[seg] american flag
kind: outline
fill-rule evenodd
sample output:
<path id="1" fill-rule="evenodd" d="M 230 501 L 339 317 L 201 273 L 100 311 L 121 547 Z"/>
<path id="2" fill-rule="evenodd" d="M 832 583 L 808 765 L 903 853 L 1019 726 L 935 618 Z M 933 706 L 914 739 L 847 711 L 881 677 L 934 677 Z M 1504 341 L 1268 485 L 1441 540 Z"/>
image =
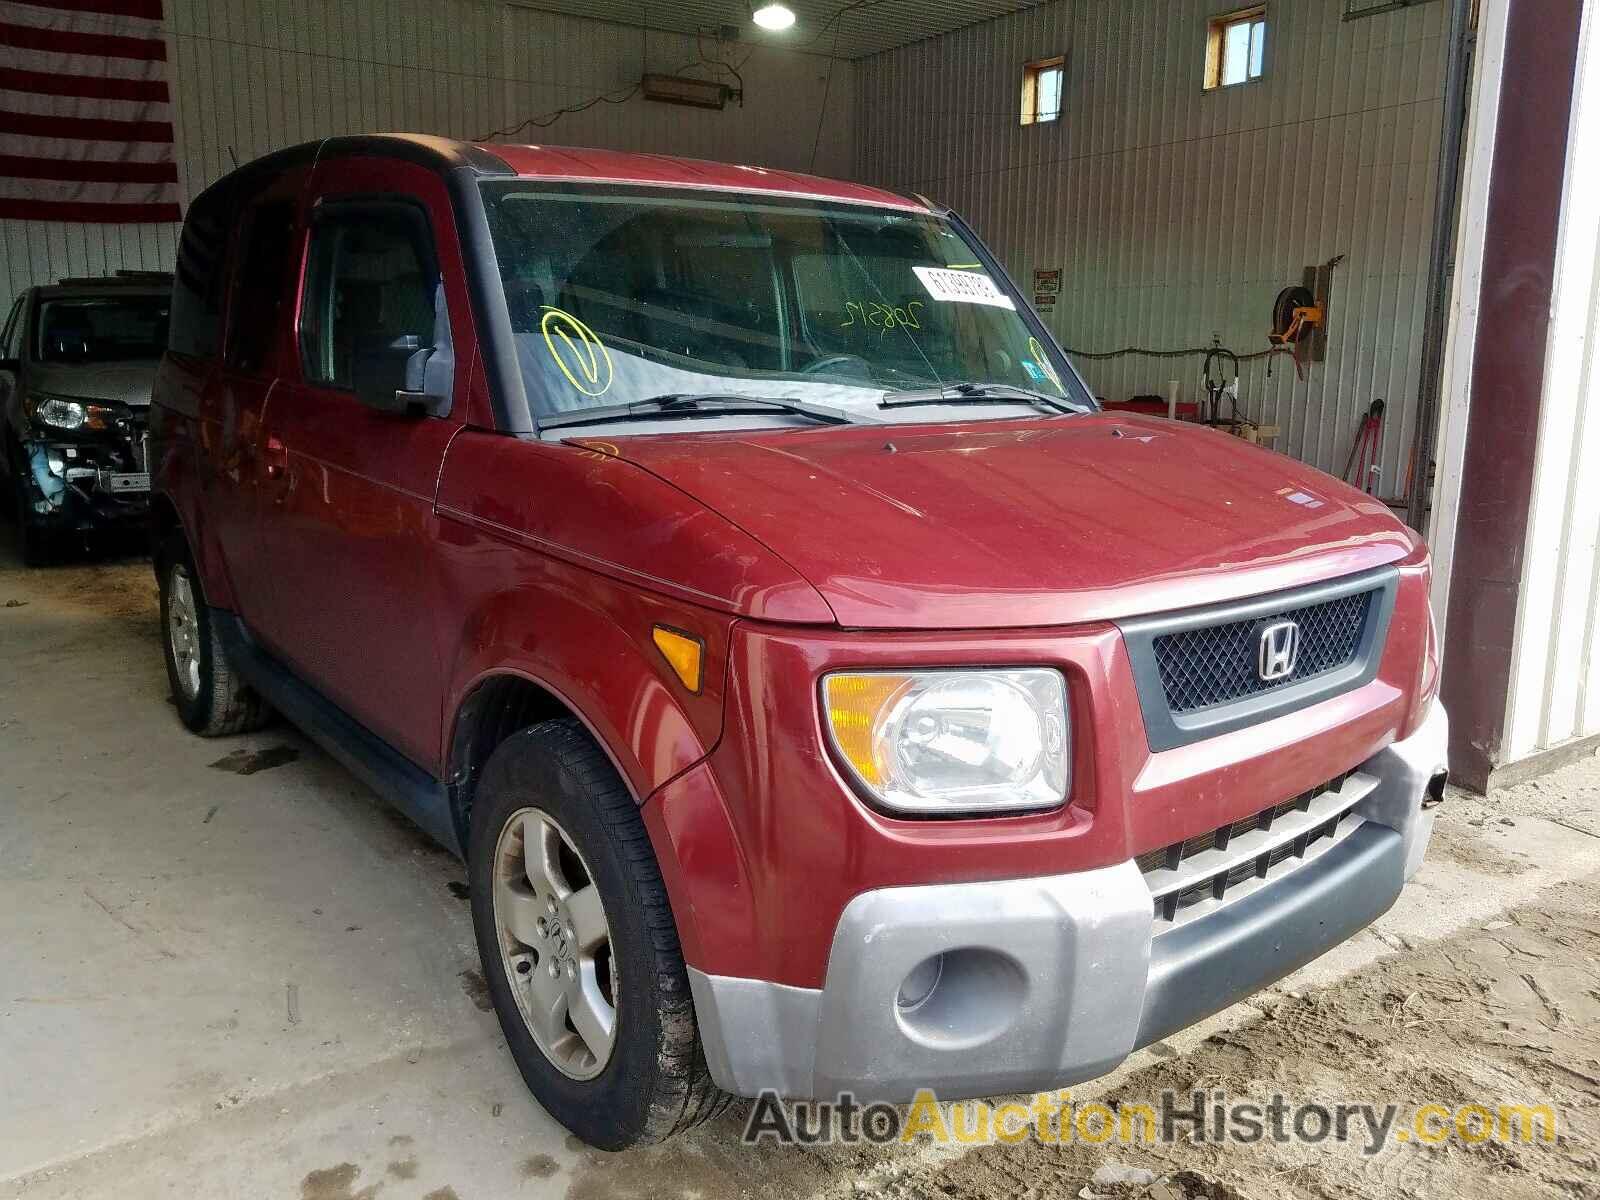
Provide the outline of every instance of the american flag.
<path id="1" fill-rule="evenodd" d="M 77 222 L 169 222 L 180 220 L 161 0 L 0 0 L 0 218 Z"/>

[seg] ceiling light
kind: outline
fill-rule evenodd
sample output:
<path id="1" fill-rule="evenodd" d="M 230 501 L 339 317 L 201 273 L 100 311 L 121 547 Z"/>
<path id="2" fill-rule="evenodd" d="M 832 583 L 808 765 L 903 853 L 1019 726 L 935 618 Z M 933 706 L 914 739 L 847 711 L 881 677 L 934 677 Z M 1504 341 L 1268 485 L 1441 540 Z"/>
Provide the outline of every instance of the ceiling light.
<path id="1" fill-rule="evenodd" d="M 752 18 L 756 25 L 770 31 L 782 31 L 794 25 L 796 18 L 794 12 L 784 4 L 773 0 L 753 12 Z"/>

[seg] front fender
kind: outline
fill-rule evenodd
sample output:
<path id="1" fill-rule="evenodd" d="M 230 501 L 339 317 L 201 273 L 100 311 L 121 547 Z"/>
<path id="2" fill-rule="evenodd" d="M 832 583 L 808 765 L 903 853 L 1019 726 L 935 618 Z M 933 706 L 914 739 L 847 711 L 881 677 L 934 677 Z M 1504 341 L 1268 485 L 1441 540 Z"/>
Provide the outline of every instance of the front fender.
<path id="1" fill-rule="evenodd" d="M 440 643 L 457 648 L 450 670 L 440 761 L 447 761 L 461 707 L 484 681 L 498 675 L 515 675 L 543 687 L 582 720 L 611 758 L 639 802 L 707 756 L 721 736 L 730 616 L 647 593 L 447 519 L 441 521 L 442 584 L 453 590 L 440 607 L 458 627 L 446 632 Z M 698 637 L 706 647 L 701 690 L 692 694 L 675 675 L 652 641 L 652 629 L 659 623 Z"/>

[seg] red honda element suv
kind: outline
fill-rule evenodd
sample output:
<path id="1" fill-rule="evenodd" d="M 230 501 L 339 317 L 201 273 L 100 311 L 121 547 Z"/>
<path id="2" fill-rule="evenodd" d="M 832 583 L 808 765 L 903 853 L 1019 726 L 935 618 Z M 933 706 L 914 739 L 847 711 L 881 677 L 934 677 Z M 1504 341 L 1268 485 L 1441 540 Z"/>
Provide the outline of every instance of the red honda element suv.
<path id="1" fill-rule="evenodd" d="M 277 153 L 233 172 L 195 200 L 181 235 L 167 351 L 154 393 L 154 510 L 167 666 L 182 721 L 200 735 L 239 733 L 279 711 L 466 861 L 482 967 L 512 1055 L 539 1102 L 589 1143 L 612 1148 L 661 1138 L 717 1111 L 730 1093 L 905 1100 L 924 1085 L 949 1099 L 1079 1082 L 1308 961 L 1385 912 L 1423 856 L 1445 760 L 1425 547 L 1375 500 L 1286 457 L 1200 427 L 1103 413 L 1023 296 L 959 217 L 918 198 L 783 172 L 643 155 L 376 136 L 334 138 Z"/>

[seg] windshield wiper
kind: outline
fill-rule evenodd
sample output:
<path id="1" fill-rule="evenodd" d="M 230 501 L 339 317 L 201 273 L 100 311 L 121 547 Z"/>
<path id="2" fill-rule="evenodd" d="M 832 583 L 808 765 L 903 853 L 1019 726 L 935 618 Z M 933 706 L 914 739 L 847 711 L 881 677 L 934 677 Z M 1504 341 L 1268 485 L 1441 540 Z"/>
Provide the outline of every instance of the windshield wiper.
<path id="1" fill-rule="evenodd" d="M 1030 403 L 1059 413 L 1078 414 L 1088 411 L 1063 399 L 1038 391 L 1000 383 L 981 384 L 969 382 L 960 382 L 933 388 L 909 390 L 886 394 L 879 404 L 880 408 L 892 408 L 939 405 Z"/>
<path id="2" fill-rule="evenodd" d="M 789 399 L 747 396 L 733 393 L 669 393 L 632 402 L 583 409 L 538 419 L 540 429 L 609 423 L 619 421 L 712 415 L 747 415 L 774 412 L 792 413 L 830 424 L 853 424 L 857 419 L 840 409 Z"/>

